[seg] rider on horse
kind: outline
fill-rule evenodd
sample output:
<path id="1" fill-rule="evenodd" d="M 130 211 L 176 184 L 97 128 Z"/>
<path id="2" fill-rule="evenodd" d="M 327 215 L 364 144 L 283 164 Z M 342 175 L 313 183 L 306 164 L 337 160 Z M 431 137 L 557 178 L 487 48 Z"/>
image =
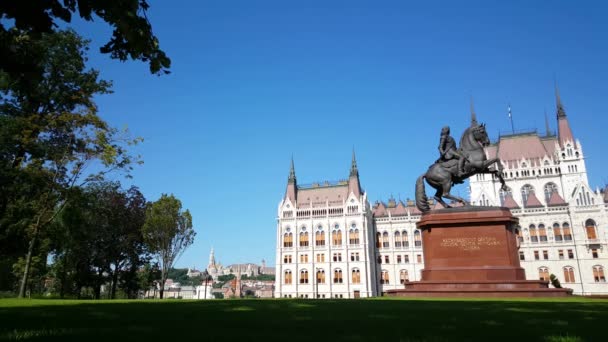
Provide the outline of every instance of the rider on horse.
<path id="1" fill-rule="evenodd" d="M 457 149 L 456 143 L 453 137 L 450 136 L 450 130 L 449 125 L 442 128 L 440 141 L 438 149 L 440 153 L 440 157 L 435 163 L 450 161 L 448 160 L 454 159 L 458 160 L 457 178 L 461 178 L 465 175 L 464 164 L 467 159 L 466 156 L 462 155 Z"/>

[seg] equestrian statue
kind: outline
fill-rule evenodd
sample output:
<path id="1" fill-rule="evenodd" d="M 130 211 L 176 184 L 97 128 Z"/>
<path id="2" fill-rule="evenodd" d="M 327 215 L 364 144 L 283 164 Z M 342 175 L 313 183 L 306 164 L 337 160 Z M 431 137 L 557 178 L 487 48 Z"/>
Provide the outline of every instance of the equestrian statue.
<path id="1" fill-rule="evenodd" d="M 471 126 L 464 131 L 460 140 L 460 147 L 458 148 L 454 139 L 450 135 L 450 130 L 448 126 L 442 127 L 439 149 L 440 156 L 434 164 L 430 166 L 426 173 L 420 176 L 416 182 L 416 206 L 422 212 L 428 212 L 430 208 L 425 190 L 424 179 L 431 186 L 436 189 L 435 199 L 444 207 L 450 207 L 442 198 L 446 198 L 459 202 L 466 206 L 470 204 L 462 198 L 449 193 L 454 184 L 461 184 L 466 179 L 476 174 L 491 174 L 497 177 L 503 189 L 507 189 L 502 173 L 503 168 L 498 158 L 487 159 L 484 148 L 489 145 L 490 141 L 485 128 L 485 124 L 478 124 L 474 112 L 472 111 Z"/>

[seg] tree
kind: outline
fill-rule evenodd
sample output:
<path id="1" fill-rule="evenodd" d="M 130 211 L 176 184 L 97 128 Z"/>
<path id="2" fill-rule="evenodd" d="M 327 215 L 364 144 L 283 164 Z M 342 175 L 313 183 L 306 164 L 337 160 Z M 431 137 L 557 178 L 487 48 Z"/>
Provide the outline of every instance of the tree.
<path id="1" fill-rule="evenodd" d="M 177 258 L 184 252 L 186 248 L 192 244 L 196 234 L 192 227 L 192 218 L 188 210 L 182 211 L 182 206 L 180 201 L 172 195 L 163 194 L 159 200 L 150 204 L 146 213 L 146 217 L 143 229 L 144 240 L 148 246 L 149 250 L 155 255 L 161 270 L 160 293 L 160 298 L 163 299 L 164 287 L 169 269 L 172 268 Z"/>
<path id="2" fill-rule="evenodd" d="M 111 127 L 97 115 L 97 108 L 93 100 L 94 96 L 110 93 L 111 83 L 98 78 L 99 71 L 86 68 L 86 53 L 89 43 L 70 30 L 41 35 L 40 39 L 31 40 L 27 35 L 21 36 L 12 47 L 15 53 L 24 56 L 37 55 L 42 72 L 39 79 L 35 82 L 28 78 L 8 78 L 0 72 L 0 121 L 7 126 L 1 130 L 0 179 L 6 180 L 0 186 L 1 193 L 10 195 L 0 198 L 0 235 L 25 237 L 27 248 L 18 296 L 24 296 L 28 280 L 31 263 L 40 235 L 53 221 L 69 201 L 70 195 L 78 185 L 101 179 L 109 172 L 117 170 L 131 171 L 133 162 L 139 161 L 127 153 L 127 146 L 138 143 L 141 139 L 129 139 L 126 134 Z M 93 163 L 97 172 L 87 173 L 86 167 Z M 0 241 L 0 246 L 5 245 L 9 241 Z M 18 232 L 6 234 L 12 230 Z"/>
<path id="3" fill-rule="evenodd" d="M 58 0 L 36 1 L 7 0 L 0 3 L 0 51 L 4 57 L 0 63 L 0 69 L 10 74 L 12 78 L 24 76 L 35 76 L 38 70 L 36 55 L 29 55 L 25 58 L 13 49 L 19 38 L 25 35 L 32 39 L 37 39 L 43 34 L 54 33 L 59 20 L 70 24 L 73 13 L 88 21 L 93 21 L 96 17 L 113 27 L 112 37 L 105 45 L 100 48 L 100 52 L 108 54 L 113 58 L 124 61 L 129 58 L 148 62 L 152 73 L 168 73 L 171 61 L 159 47 L 159 41 L 152 31 L 152 27 L 146 15 L 149 6 L 146 0 L 118 0 L 108 1 L 86 0 Z"/>

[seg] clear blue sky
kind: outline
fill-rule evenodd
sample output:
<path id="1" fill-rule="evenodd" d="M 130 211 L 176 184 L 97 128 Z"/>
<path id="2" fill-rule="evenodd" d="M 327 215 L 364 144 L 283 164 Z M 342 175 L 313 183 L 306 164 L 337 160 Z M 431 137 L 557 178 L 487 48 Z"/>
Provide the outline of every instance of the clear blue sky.
<path id="1" fill-rule="evenodd" d="M 426 1 L 422 4 L 376 1 L 219 1 L 151 1 L 149 16 L 162 47 L 172 59 L 172 75 L 158 77 L 149 74 L 146 64 L 137 62 L 120 63 L 96 52 L 98 46 L 109 38 L 109 28 L 99 23 L 91 25 L 74 24 L 78 30 L 93 41 L 90 62 L 107 79 L 114 80 L 114 94 L 98 98 L 101 115 L 116 126 L 128 125 L 133 134 L 146 139 L 139 149 L 146 163 L 135 170 L 132 182 L 140 187 L 149 200 L 156 200 L 163 193 L 174 193 L 192 213 L 197 234 L 196 241 L 176 265 L 205 267 L 211 245 L 221 263 L 274 261 L 277 205 L 285 191 L 290 157 L 294 156 L 299 183 L 345 178 L 348 174 L 352 146 L 356 149 L 362 185 L 368 192 L 369 200 L 412 197 L 415 179 L 435 158 L 439 128 L 448 123 L 458 137 L 469 118 L 469 96 L 473 94 L 479 120 L 486 123 L 493 139 L 510 128 L 506 107 L 510 101 L 516 129 L 539 128 L 544 131 L 545 109 L 555 130 L 554 75 L 557 79 L 574 134 L 584 143 L 591 186 L 601 186 L 608 181 L 605 162 L 608 82 L 607 2 L 537 1 Z M 465 185 L 455 190 L 466 196 Z"/>

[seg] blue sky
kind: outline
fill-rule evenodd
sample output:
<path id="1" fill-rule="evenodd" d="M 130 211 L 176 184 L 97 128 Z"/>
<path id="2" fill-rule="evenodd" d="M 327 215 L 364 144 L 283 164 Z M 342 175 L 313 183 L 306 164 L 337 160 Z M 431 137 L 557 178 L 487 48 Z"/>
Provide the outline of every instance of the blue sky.
<path id="1" fill-rule="evenodd" d="M 347 178 L 352 148 L 356 149 L 362 185 L 371 200 L 413 196 L 414 180 L 435 158 L 440 127 L 449 124 L 457 137 L 469 121 L 469 98 L 473 94 L 479 121 L 485 122 L 494 141 L 500 132 L 510 131 L 506 104 L 511 103 L 516 129 L 544 128 L 545 109 L 555 130 L 554 78 L 557 78 L 573 131 L 584 145 L 591 186 L 601 186 L 608 182 L 603 150 L 608 148 L 605 131 L 608 70 L 606 2 L 584 3 L 565 1 L 427 1 L 414 4 L 403 1 L 150 1 L 149 17 L 163 48 L 172 59 L 171 75 L 159 77 L 149 74 L 146 63 L 118 62 L 96 52 L 98 47 L 110 38 L 110 29 L 101 23 L 73 25 L 92 42 L 90 65 L 101 70 L 104 78 L 114 81 L 114 94 L 98 98 L 101 116 L 116 126 L 127 125 L 133 134 L 146 140 L 136 151 L 142 154 L 146 164 L 136 169 L 131 183 L 138 185 L 149 200 L 155 200 L 163 193 L 174 193 L 192 213 L 198 235 L 195 242 L 176 264 L 181 267 L 194 266 L 204 269 L 212 245 L 221 263 L 274 261 L 277 205 L 285 191 L 290 159 L 293 153 L 299 183 Z M 454 190 L 466 196 L 465 185 Z"/>

